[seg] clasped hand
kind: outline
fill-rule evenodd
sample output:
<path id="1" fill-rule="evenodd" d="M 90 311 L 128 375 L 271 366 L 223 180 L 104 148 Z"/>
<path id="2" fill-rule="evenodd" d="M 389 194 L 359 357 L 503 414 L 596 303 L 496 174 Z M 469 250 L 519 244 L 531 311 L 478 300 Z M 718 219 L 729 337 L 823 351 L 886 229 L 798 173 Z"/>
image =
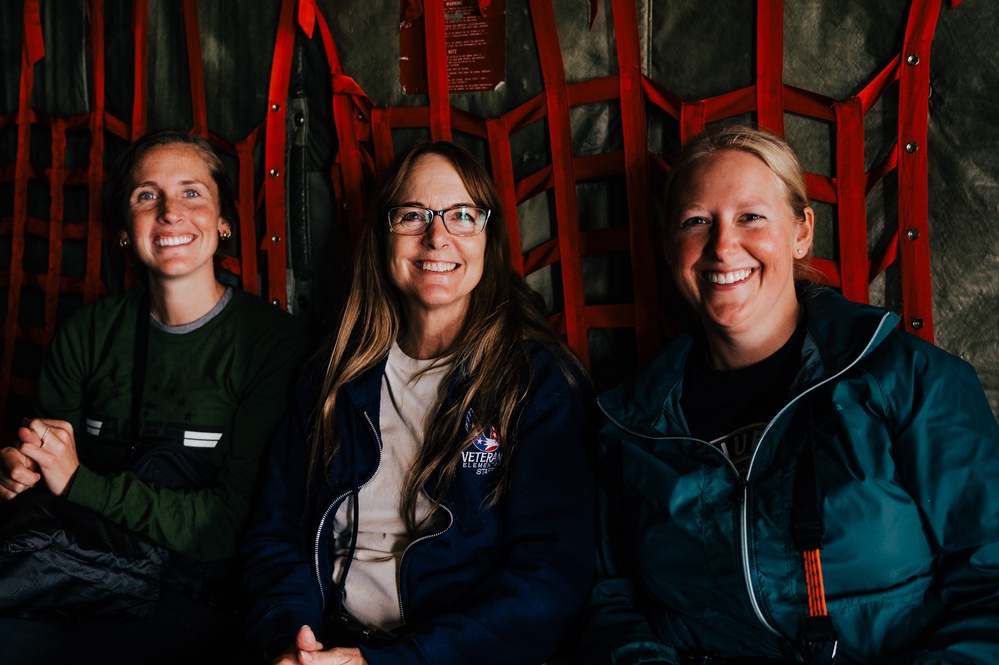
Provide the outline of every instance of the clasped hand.
<path id="1" fill-rule="evenodd" d="M 316 638 L 310 627 L 304 625 L 297 634 L 295 648 L 287 652 L 276 660 L 273 665 L 368 665 L 358 648 L 335 648 L 323 651 L 323 646 Z"/>
<path id="2" fill-rule="evenodd" d="M 19 443 L 0 449 L 0 499 L 9 500 L 42 481 L 53 494 L 60 495 L 64 494 L 79 466 L 72 424 L 65 421 L 39 418 L 24 421 L 18 431 Z"/>

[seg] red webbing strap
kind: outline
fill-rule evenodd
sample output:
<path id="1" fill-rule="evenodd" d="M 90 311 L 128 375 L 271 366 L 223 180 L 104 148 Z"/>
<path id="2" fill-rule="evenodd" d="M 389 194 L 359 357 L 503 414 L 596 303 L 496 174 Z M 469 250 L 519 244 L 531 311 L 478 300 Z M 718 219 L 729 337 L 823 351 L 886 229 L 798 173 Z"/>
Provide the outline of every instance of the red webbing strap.
<path id="1" fill-rule="evenodd" d="M 835 163 L 836 175 L 835 179 L 840 263 L 841 289 L 844 296 L 853 301 L 866 303 L 870 301 L 868 278 L 869 273 L 867 231 L 864 152 L 864 126 L 861 103 L 858 98 L 852 97 L 835 104 L 836 122 L 835 145 L 836 157 Z"/>
<path id="2" fill-rule="evenodd" d="M 134 63 L 134 85 L 131 141 L 134 142 L 146 132 L 147 113 L 148 71 L 148 7 L 147 0 L 134 0 L 133 5 Z"/>
<path id="3" fill-rule="evenodd" d="M 14 176 L 13 222 L 12 227 L 10 269 L 6 314 L 3 335 L 3 356 L 0 368 L 0 422 L 4 414 L 10 390 L 12 365 L 17 335 L 21 290 L 24 279 L 23 262 L 25 243 L 25 229 L 27 221 L 27 203 L 32 109 L 31 96 L 33 85 L 33 66 L 28 59 L 28 46 L 26 38 L 22 46 L 21 71 L 17 120 L 17 146 Z"/>
<path id="4" fill-rule="evenodd" d="M 903 322 L 905 329 L 930 342 L 934 340 L 930 267 L 927 187 L 928 181 L 927 146 L 930 47 L 942 0 L 912 0 L 902 49 L 899 78 L 899 112 L 897 152 L 898 156 L 899 234 L 903 298 Z"/>
<path id="5" fill-rule="evenodd" d="M 32 66 L 43 58 L 45 54 L 45 48 L 42 30 L 40 14 L 39 0 L 25 0 L 23 16 L 24 24 L 24 47 L 26 51 L 27 61 Z"/>
<path id="6" fill-rule="evenodd" d="M 450 98 L 449 98 L 446 30 L 444 0 L 426 0 L 423 15 L 424 19 L 428 91 L 431 120 L 430 124 L 431 136 L 434 140 L 451 140 Z"/>
<path id="7" fill-rule="evenodd" d="M 634 0 L 612 0 L 619 73 L 619 89 L 624 149 L 624 170 L 628 204 L 629 233 L 634 304 L 633 310 L 638 361 L 643 364 L 653 358 L 661 347 L 656 312 L 659 306 L 657 283 L 653 223 L 648 193 L 650 182 L 647 129 L 637 10 Z"/>
<path id="8" fill-rule="evenodd" d="M 681 144 L 685 144 L 689 140 L 704 130 L 705 126 L 706 106 L 704 102 L 700 101 L 683 101 L 680 106 L 680 113 L 679 117 L 680 125 L 680 134 Z"/>
<path id="9" fill-rule="evenodd" d="M 51 166 L 49 179 L 50 189 L 50 204 L 48 230 L 48 263 L 44 289 L 44 339 L 46 346 L 54 334 L 56 324 L 56 316 L 59 298 L 61 271 L 62 267 L 64 218 L 64 189 L 67 174 L 65 168 L 66 136 L 66 121 L 61 118 L 52 118 L 52 130 Z"/>
<path id="10" fill-rule="evenodd" d="M 833 109 L 834 100 L 826 96 L 815 92 L 802 89 L 786 84 L 783 88 L 785 111 L 831 122 L 835 122 L 835 115 Z"/>
<path id="11" fill-rule="evenodd" d="M 393 112 L 393 108 L 375 107 L 371 111 L 371 134 L 376 172 L 380 174 L 386 171 L 394 155 L 391 119 Z"/>
<path id="12" fill-rule="evenodd" d="M 204 76 L 204 70 L 200 37 L 200 30 L 197 0 L 183 0 L 182 11 L 184 18 L 186 43 L 188 59 L 189 82 L 190 86 L 193 120 L 193 133 L 203 137 L 208 137 L 207 107 Z"/>
<path id="13" fill-rule="evenodd" d="M 900 61 L 900 57 L 896 57 L 884 68 L 861 90 L 857 93 L 857 97 L 861 100 L 862 106 L 862 112 L 865 116 L 872 109 L 874 105 L 883 95 L 887 89 L 898 77 L 898 70 Z"/>
<path id="14" fill-rule="evenodd" d="M 254 163 L 253 152 L 256 146 L 261 126 L 257 126 L 249 136 L 235 145 L 239 166 L 238 174 L 237 207 L 239 216 L 240 270 L 242 288 L 251 293 L 259 293 L 255 215 Z"/>
<path id="15" fill-rule="evenodd" d="M 511 263 L 519 274 L 524 275 L 524 266 L 517 208 L 516 187 L 513 170 L 512 152 L 510 142 L 510 134 L 504 117 L 486 120 L 486 123 L 492 177 L 498 189 L 509 236 Z"/>
<path id="16" fill-rule="evenodd" d="M 528 0 L 535 29 L 535 36 L 545 88 L 549 135 L 551 146 L 555 205 L 561 272 L 564 292 L 565 322 L 567 341 L 584 363 L 589 364 L 588 336 L 585 322 L 583 282 L 579 246 L 579 228 L 578 205 L 572 156 L 572 141 L 567 88 L 554 12 L 551 2 L 547 0 Z"/>
<path id="17" fill-rule="evenodd" d="M 705 106 L 704 119 L 708 122 L 729 118 L 735 115 L 757 111 L 756 101 L 755 86 L 750 86 L 745 88 L 728 92 L 702 100 Z"/>
<path id="18" fill-rule="evenodd" d="M 102 205 L 104 174 L 103 159 L 105 143 L 105 73 L 104 0 L 89 0 L 89 14 L 91 78 L 93 85 L 92 107 L 89 116 L 90 143 L 87 180 L 88 184 L 88 204 L 86 240 L 86 267 L 84 280 L 83 297 L 85 304 L 96 300 L 100 293 L 101 243 L 103 234 L 103 214 Z"/>
<path id="19" fill-rule="evenodd" d="M 285 155 L 287 138 L 286 129 L 286 107 L 296 32 L 296 0 L 282 0 L 273 57 L 269 87 L 265 142 L 264 180 L 265 232 L 261 248 L 266 255 L 267 281 L 267 298 L 276 305 L 286 309 L 286 280 L 287 258 L 284 240 L 286 221 L 285 182 L 286 184 Z"/>
<path id="20" fill-rule="evenodd" d="M 760 126 L 769 129 L 783 137 L 784 131 L 783 75 L 783 18 L 784 4 L 783 0 L 765 0 L 757 3 L 756 94 L 756 102 L 758 122 Z"/>
<path id="21" fill-rule="evenodd" d="M 315 0 L 300 0 L 298 10 L 297 22 L 307 38 L 311 40 L 313 37 L 317 18 L 318 10 L 316 6 Z"/>
<path id="22" fill-rule="evenodd" d="M 317 21 L 332 76 L 332 109 L 337 140 L 337 159 L 340 164 L 340 173 L 343 183 L 341 208 L 337 212 L 345 218 L 349 241 L 353 244 L 358 241 L 365 214 L 367 201 L 364 173 L 364 162 L 355 124 L 355 117 L 364 118 L 360 111 L 360 100 L 367 101 L 366 95 L 353 78 L 346 76 L 328 23 L 320 12 L 316 11 L 314 15 Z"/>

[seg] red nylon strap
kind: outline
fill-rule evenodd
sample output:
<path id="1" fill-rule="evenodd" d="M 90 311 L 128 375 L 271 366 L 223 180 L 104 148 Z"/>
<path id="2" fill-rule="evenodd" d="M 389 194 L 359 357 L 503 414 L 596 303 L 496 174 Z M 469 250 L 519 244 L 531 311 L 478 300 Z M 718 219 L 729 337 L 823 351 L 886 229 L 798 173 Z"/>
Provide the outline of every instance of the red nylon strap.
<path id="1" fill-rule="evenodd" d="M 375 162 L 375 169 L 377 173 L 385 173 L 394 155 L 393 141 L 391 131 L 391 119 L 393 108 L 376 107 L 371 110 L 371 125 L 373 149 Z"/>
<path id="2" fill-rule="evenodd" d="M 91 69 L 91 79 L 93 83 L 93 107 L 89 115 L 90 129 L 90 142 L 88 174 L 88 203 L 86 245 L 86 267 L 83 292 L 84 302 L 89 303 L 97 300 L 100 291 L 101 242 L 103 233 L 102 222 L 103 218 L 102 203 L 104 174 L 103 161 L 105 142 L 105 72 L 104 5 L 103 0 L 90 0 L 89 41 Z"/>
<path id="3" fill-rule="evenodd" d="M 549 135 L 551 146 L 555 204 L 560 262 L 564 293 L 565 321 L 567 340 L 585 364 L 590 360 L 584 306 L 584 298 L 579 241 L 578 207 L 572 156 L 572 142 L 567 88 L 554 12 L 551 3 L 545 0 L 530 0 L 529 4 L 534 26 L 546 96 Z"/>
<path id="4" fill-rule="evenodd" d="M 486 124 L 491 164 L 491 174 L 499 193 L 509 237 L 511 261 L 514 268 L 519 274 L 524 275 L 524 267 L 517 206 L 516 189 L 513 168 L 509 129 L 504 119 L 500 118 L 487 120 Z"/>
<path id="5" fill-rule="evenodd" d="M 200 32 L 197 0 L 183 0 L 182 10 L 184 18 L 188 63 L 193 119 L 193 133 L 203 137 L 208 137 L 207 109 L 202 52 L 200 40 Z"/>
<path id="6" fill-rule="evenodd" d="M 619 88 L 624 148 L 624 173 L 628 201 L 629 233 L 634 299 L 634 307 L 631 311 L 635 328 L 638 362 L 643 363 L 652 359 L 660 348 L 657 317 L 658 301 L 657 277 L 655 273 L 655 243 L 652 231 L 652 217 L 648 195 L 650 178 L 648 154 L 647 123 L 641 65 L 640 42 L 636 4 L 631 0 L 613 0 L 612 4 L 615 24 L 619 77 Z"/>
<path id="7" fill-rule="evenodd" d="M 451 140 L 450 102 L 449 95 L 446 32 L 444 0 L 427 0 L 423 17 L 424 21 L 429 104 L 431 120 L 430 124 L 431 136 L 434 140 Z"/>
<path id="8" fill-rule="evenodd" d="M 48 230 L 48 263 L 44 289 L 45 294 L 44 319 L 44 344 L 48 344 L 54 334 L 59 297 L 63 250 L 64 212 L 64 190 L 66 178 L 65 163 L 66 139 L 66 121 L 61 118 L 53 118 L 50 179 L 50 204 Z"/>
<path id="9" fill-rule="evenodd" d="M 422 0 L 403 0 L 403 20 L 410 23 L 414 21 L 423 14 L 423 9 Z"/>
<path id="10" fill-rule="evenodd" d="M 241 259 L 240 272 L 243 289 L 251 293 L 259 293 L 257 258 L 255 214 L 254 164 L 253 151 L 257 143 L 260 127 L 259 125 L 247 138 L 235 145 L 239 164 L 238 181 L 238 201 L 240 255 Z"/>
<path id="11" fill-rule="evenodd" d="M 759 125 L 769 129 L 782 136 L 784 131 L 783 72 L 783 0 L 768 0 L 757 3 L 756 96 L 756 106 Z"/>
<path id="12" fill-rule="evenodd" d="M 912 0 L 904 39 L 899 78 L 899 112 L 897 152 L 898 156 L 899 234 L 903 297 L 903 322 L 905 329 L 931 342 L 934 338 L 929 247 L 928 206 L 927 183 L 928 179 L 927 142 L 930 47 L 942 0 Z"/>
<path id="13" fill-rule="evenodd" d="M 40 14 L 39 0 L 24 0 L 24 41 L 28 64 L 33 65 L 42 59 L 45 54 L 45 48 L 42 30 Z"/>
<path id="14" fill-rule="evenodd" d="M 873 107 L 876 102 L 883 96 L 889 85 L 897 79 L 900 59 L 901 58 L 897 57 L 891 62 L 868 83 L 861 91 L 857 93 L 857 97 L 861 99 L 863 112 L 866 115 Z"/>
<path id="15" fill-rule="evenodd" d="M 700 101 L 689 102 L 683 101 L 680 107 L 680 119 L 681 143 L 683 144 L 704 130 L 706 121 L 706 106 L 704 102 Z"/>
<path id="16" fill-rule="evenodd" d="M 756 111 L 755 85 L 740 89 L 702 100 L 705 106 L 705 121 L 709 122 L 730 117 L 734 115 Z"/>
<path id="17" fill-rule="evenodd" d="M 864 127 L 861 103 L 858 98 L 852 97 L 835 104 L 836 121 L 836 176 L 835 180 L 839 242 L 841 289 L 844 296 L 851 300 L 865 303 L 870 301 L 868 278 L 869 273 L 867 231 L 864 152 Z"/>
<path id="18" fill-rule="evenodd" d="M 264 172 L 265 233 L 261 248 L 267 255 L 267 299 L 286 309 L 286 280 L 287 258 L 284 241 L 286 222 L 285 193 L 286 107 L 295 39 L 296 23 L 295 0 L 282 0 L 271 71 L 268 98 L 268 111 L 266 121 Z"/>
<path id="19" fill-rule="evenodd" d="M 314 30 L 318 11 L 314 0 L 300 0 L 298 8 L 298 14 L 297 21 L 299 26 L 307 38 L 312 39 L 314 34 Z"/>
<path id="20" fill-rule="evenodd" d="M 0 367 L 0 418 L 6 406 L 10 389 L 12 366 L 17 334 L 21 290 L 24 279 L 24 269 L 14 269 L 23 265 L 25 241 L 24 235 L 27 222 L 27 202 L 32 111 L 31 102 L 34 69 L 28 60 L 27 39 L 22 46 L 21 69 L 17 118 L 17 148 L 14 173 L 13 221 L 11 242 L 10 275 L 8 287 L 7 309 L 3 335 L 3 358 Z"/>
<path id="21" fill-rule="evenodd" d="M 321 13 L 317 13 L 320 32 L 332 76 L 332 109 L 338 144 L 337 158 L 340 162 L 343 185 L 343 204 L 338 213 L 346 217 L 349 240 L 353 243 L 359 239 L 367 205 L 362 153 L 355 125 L 355 117 L 363 118 L 359 111 L 360 101 L 367 99 L 363 91 L 353 78 L 343 74 L 343 67 L 329 26 Z"/>
<path id="22" fill-rule="evenodd" d="M 146 133 L 148 78 L 148 9 L 147 0 L 134 0 L 133 8 L 134 56 L 134 88 L 131 141 L 135 141 Z"/>

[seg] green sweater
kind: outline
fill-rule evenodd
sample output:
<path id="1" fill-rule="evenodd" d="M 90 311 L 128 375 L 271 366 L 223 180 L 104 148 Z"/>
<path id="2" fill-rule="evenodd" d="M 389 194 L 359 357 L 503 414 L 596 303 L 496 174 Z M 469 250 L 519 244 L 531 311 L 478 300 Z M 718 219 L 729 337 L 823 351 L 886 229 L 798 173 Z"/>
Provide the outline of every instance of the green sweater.
<path id="1" fill-rule="evenodd" d="M 203 326 L 181 335 L 149 326 L 148 360 L 141 412 L 141 441 L 170 441 L 196 456 L 215 479 L 197 490 L 174 490 L 144 482 L 134 474 L 123 470 L 131 445 L 132 368 L 140 289 L 121 296 L 103 299 L 76 312 L 57 333 L 48 352 L 37 390 L 37 415 L 65 420 L 73 425 L 81 465 L 68 491 L 68 499 L 178 552 L 205 561 L 228 558 L 236 552 L 260 473 L 260 464 L 265 447 L 288 402 L 292 379 L 308 347 L 307 331 L 292 316 L 247 293 L 236 290 L 230 302 Z"/>

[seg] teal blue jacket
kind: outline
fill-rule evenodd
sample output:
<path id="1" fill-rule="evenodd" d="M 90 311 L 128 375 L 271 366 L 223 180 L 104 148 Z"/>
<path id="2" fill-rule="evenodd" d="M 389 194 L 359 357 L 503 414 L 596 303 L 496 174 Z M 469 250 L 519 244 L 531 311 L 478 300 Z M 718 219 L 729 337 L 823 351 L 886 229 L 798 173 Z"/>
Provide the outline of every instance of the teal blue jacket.
<path id="1" fill-rule="evenodd" d="M 600 516 L 596 582 L 586 612 L 580 655 L 581 662 L 606 664 L 677 663 L 684 654 L 821 662 L 803 638 L 808 605 L 802 557 L 793 546 L 790 526 L 795 469 L 804 442 L 813 437 L 817 485 L 825 528 L 821 558 L 828 611 L 839 638 L 837 663 L 999 663 L 999 428 L 972 366 L 895 327 L 899 318 L 878 308 L 849 302 L 832 290 L 812 286 L 803 297 L 808 325 L 799 370 L 786 405 L 765 429 L 744 479 L 713 445 L 691 437 L 679 405 L 684 367 L 693 340 L 680 336 L 638 377 L 598 398 L 605 417 L 600 436 Z M 718 409 L 725 409 L 725 395 L 717 395 Z"/>

